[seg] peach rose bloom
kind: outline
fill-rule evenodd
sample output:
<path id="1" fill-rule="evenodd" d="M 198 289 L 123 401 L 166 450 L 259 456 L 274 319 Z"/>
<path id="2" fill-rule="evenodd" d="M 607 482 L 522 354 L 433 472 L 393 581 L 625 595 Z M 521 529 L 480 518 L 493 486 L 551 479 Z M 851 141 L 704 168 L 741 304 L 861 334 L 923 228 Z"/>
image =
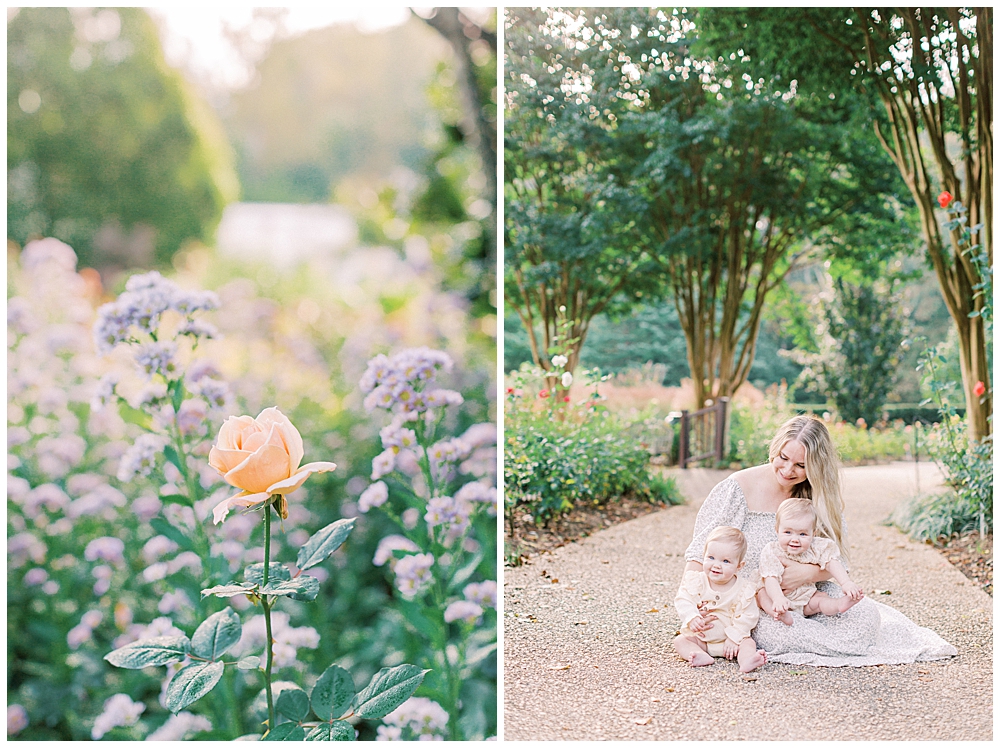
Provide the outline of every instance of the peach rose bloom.
<path id="1" fill-rule="evenodd" d="M 222 522 L 233 507 L 245 508 L 268 501 L 275 495 L 284 496 L 298 489 L 312 473 L 332 471 L 337 466 L 330 462 L 315 462 L 300 466 L 304 453 L 301 436 L 290 420 L 274 406 L 261 412 L 256 419 L 246 415 L 227 418 L 220 429 L 216 444 L 210 451 L 209 462 L 231 486 L 241 489 L 240 493 L 218 504 L 213 511 L 215 525 Z M 287 517 L 287 505 L 283 501 L 278 510 Z"/>

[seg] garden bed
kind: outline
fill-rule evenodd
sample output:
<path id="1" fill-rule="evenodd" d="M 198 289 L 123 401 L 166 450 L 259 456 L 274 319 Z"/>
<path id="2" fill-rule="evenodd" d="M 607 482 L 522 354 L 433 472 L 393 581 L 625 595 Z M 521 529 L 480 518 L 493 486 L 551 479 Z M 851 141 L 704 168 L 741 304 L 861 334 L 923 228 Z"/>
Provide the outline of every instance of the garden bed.
<path id="1" fill-rule="evenodd" d="M 934 543 L 934 547 L 941 551 L 950 563 L 960 570 L 968 578 L 973 581 L 985 591 L 992 596 L 993 567 L 992 562 L 992 545 L 993 539 L 991 534 L 981 539 L 978 532 L 969 532 Z"/>

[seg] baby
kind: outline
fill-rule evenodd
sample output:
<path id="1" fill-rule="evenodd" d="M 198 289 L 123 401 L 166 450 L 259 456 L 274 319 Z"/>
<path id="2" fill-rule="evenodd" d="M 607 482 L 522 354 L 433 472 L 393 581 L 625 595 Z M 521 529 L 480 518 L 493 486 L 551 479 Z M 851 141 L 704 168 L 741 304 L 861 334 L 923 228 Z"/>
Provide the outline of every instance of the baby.
<path id="1" fill-rule="evenodd" d="M 801 610 L 804 616 L 817 614 L 834 615 L 844 612 L 863 598 L 863 591 L 849 577 L 840 557 L 837 543 L 831 539 L 815 536 L 817 516 L 811 502 L 806 499 L 796 498 L 783 501 L 776 512 L 776 528 L 779 540 L 770 542 L 762 549 L 759 560 L 759 572 L 762 578 L 762 586 L 758 593 L 759 608 L 787 625 L 792 625 L 791 610 Z M 785 595 L 780 584 L 784 569 L 783 560 L 816 565 L 830 572 L 845 594 L 842 598 L 831 598 L 811 583 L 803 585 Z"/>
<path id="2" fill-rule="evenodd" d="M 757 580 L 752 576 L 740 576 L 737 572 L 742 568 L 746 549 L 746 539 L 738 528 L 720 526 L 711 532 L 706 541 L 702 571 L 686 571 L 674 602 L 682 624 L 674 643 L 677 653 L 693 667 L 712 665 L 715 657 L 737 658 L 741 672 L 749 672 L 766 663 L 766 652 L 757 649 L 750 633 L 758 621 L 759 613 L 755 598 Z"/>

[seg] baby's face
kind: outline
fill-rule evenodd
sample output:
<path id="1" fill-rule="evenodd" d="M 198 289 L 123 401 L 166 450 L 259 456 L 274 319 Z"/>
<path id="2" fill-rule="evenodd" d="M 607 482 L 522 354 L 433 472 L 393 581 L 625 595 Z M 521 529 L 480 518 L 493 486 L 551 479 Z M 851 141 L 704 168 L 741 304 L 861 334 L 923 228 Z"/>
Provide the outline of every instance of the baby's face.
<path id="1" fill-rule="evenodd" d="M 814 535 L 813 522 L 808 516 L 798 517 L 793 516 L 782 520 L 779 524 L 777 530 L 779 545 L 786 554 L 790 556 L 801 554 L 809 548 Z"/>
<path id="2" fill-rule="evenodd" d="M 712 541 L 707 544 L 703 561 L 703 568 L 710 581 L 715 584 L 726 584 L 735 576 L 740 566 L 737 548 L 733 543 L 722 541 Z"/>

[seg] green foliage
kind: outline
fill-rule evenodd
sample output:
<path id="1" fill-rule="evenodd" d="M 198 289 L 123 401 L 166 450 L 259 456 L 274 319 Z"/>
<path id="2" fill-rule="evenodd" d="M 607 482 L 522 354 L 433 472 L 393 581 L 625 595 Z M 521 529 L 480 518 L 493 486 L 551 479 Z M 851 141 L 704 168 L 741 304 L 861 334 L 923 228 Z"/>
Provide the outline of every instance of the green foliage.
<path id="1" fill-rule="evenodd" d="M 187 655 L 191 647 L 191 643 L 187 636 L 161 636 L 133 642 L 117 649 L 105 655 L 104 659 L 116 667 L 131 669 L 139 669 L 147 667 L 162 665 L 181 660 Z"/>
<path id="2" fill-rule="evenodd" d="M 821 299 L 821 316 L 817 325 L 818 354 L 799 354 L 798 360 L 806 366 L 799 378 L 807 384 L 807 390 L 819 391 L 834 404 L 841 418 L 852 423 L 862 420 L 871 426 L 879 421 L 888 395 L 894 384 L 907 330 L 897 279 L 890 276 L 883 279 L 852 284 L 841 278 L 833 279 L 832 298 Z"/>
<path id="3" fill-rule="evenodd" d="M 322 562 L 341 546 L 353 529 L 355 522 L 355 518 L 338 520 L 328 525 L 313 535 L 309 539 L 301 548 L 297 558 L 296 565 L 302 570 L 308 569 Z"/>
<path id="4" fill-rule="evenodd" d="M 235 198 L 238 188 L 222 131 L 179 74 L 165 66 L 154 22 L 142 8 L 91 10 L 56 8 L 22 8 L 8 25 L 8 236 L 22 245 L 31 238 L 54 236 L 74 245 L 84 265 L 164 263 L 189 240 L 209 241 L 226 202 Z M 94 37 L 95 25 L 107 32 Z"/>
<path id="5" fill-rule="evenodd" d="M 222 677 L 224 670 L 224 663 L 217 661 L 191 663 L 178 671 L 168 685 L 164 699 L 165 706 L 175 714 L 195 702 L 214 688 Z"/>
<path id="6" fill-rule="evenodd" d="M 526 507 L 538 522 L 570 511 L 576 503 L 604 504 L 627 494 L 655 501 L 680 502 L 675 484 L 648 472 L 649 454 L 637 437 L 627 436 L 628 425 L 598 403 L 594 396 L 576 405 L 559 402 L 545 390 L 537 391 L 530 380 L 544 380 L 543 372 L 524 366 L 515 377 L 516 385 L 508 389 L 504 453 L 505 505 L 509 514 L 518 506 Z"/>
<path id="7" fill-rule="evenodd" d="M 241 638 L 242 626 L 239 617 L 231 607 L 227 607 L 222 611 L 212 614 L 196 629 L 191 639 L 191 652 L 196 656 L 212 660 L 217 659 Z"/>

